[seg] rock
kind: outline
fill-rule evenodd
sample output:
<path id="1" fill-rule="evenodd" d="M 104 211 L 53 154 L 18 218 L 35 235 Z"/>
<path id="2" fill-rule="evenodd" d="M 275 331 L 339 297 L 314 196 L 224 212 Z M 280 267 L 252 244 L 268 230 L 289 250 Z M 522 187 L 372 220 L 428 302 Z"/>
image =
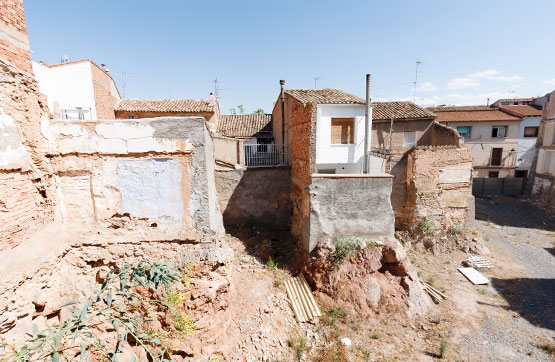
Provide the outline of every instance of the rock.
<path id="1" fill-rule="evenodd" d="M 346 337 L 341 339 L 341 343 L 347 347 L 350 347 L 352 344 L 352 342 L 350 338 L 349 338 Z"/>
<path id="2" fill-rule="evenodd" d="M 409 318 L 413 318 L 417 316 L 425 314 L 431 306 L 431 302 L 429 298 L 422 288 L 421 284 L 415 272 L 410 272 L 407 276 L 403 277 L 401 281 L 401 285 L 407 292 L 408 296 L 407 303 L 408 307 L 407 311 L 407 315 Z"/>
<path id="3" fill-rule="evenodd" d="M 379 284 L 374 277 L 369 277 L 363 282 L 362 288 L 366 296 L 366 300 L 369 306 L 374 308 L 378 308 L 381 295 L 381 289 Z"/>
<path id="4" fill-rule="evenodd" d="M 6 313 L 0 316 L 0 334 L 3 334 L 15 327 L 17 321 L 17 317 L 16 313 L 11 312 L 13 313 Z"/>
<path id="5" fill-rule="evenodd" d="M 388 269 L 393 275 L 402 277 L 407 275 L 411 269 L 411 265 L 409 260 L 406 258 L 396 263 L 392 263 L 388 265 Z"/>
<path id="6" fill-rule="evenodd" d="M 382 250 L 383 256 L 386 263 L 395 263 L 400 261 L 406 257 L 406 253 L 402 245 L 396 240 L 385 244 Z"/>

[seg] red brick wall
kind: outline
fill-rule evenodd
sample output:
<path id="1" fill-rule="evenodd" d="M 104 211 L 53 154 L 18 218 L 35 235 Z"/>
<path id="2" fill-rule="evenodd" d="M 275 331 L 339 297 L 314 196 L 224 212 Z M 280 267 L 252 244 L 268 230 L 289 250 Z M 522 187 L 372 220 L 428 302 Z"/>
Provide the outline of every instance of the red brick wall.
<path id="1" fill-rule="evenodd" d="M 111 93 L 111 84 L 112 80 L 110 76 L 100 69 L 92 62 L 91 66 L 95 104 L 97 119 L 115 119 L 114 100 Z"/>
<path id="2" fill-rule="evenodd" d="M 28 47 L 28 43 L 27 32 L 24 9 L 22 0 L 3 0 L 0 9 L 0 25 L 4 28 L 0 30 L 7 36 L 7 40 L 0 40 L 0 58 L 9 62 L 15 67 L 28 73 L 32 73 L 32 68 L 31 59 Z"/>
<path id="3" fill-rule="evenodd" d="M 37 190 L 27 174 L 18 172 L 0 172 L 0 206 L 0 251 L 15 246 L 27 237 L 32 229 L 40 210 L 37 204 L 37 196 Z"/>

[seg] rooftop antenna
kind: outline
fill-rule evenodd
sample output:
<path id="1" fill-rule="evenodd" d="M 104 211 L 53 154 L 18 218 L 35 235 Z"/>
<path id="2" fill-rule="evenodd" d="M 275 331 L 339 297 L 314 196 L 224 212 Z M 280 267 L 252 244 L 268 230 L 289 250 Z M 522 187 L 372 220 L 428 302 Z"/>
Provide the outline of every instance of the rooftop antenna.
<path id="1" fill-rule="evenodd" d="M 125 94 L 126 84 L 125 77 L 129 75 L 134 75 L 134 73 L 131 73 L 123 71 L 121 74 L 122 76 L 122 98 L 125 98 Z"/>
<path id="2" fill-rule="evenodd" d="M 420 60 L 418 60 L 416 61 L 415 74 L 414 88 L 413 103 L 415 103 L 416 97 L 417 88 L 418 74 L 418 68 L 419 66 L 425 64 Z"/>
<path id="3" fill-rule="evenodd" d="M 317 89 L 317 81 L 321 79 L 322 78 L 316 77 L 314 79 L 314 89 Z"/>
<path id="4" fill-rule="evenodd" d="M 71 61 L 68 55 L 64 54 L 63 54 L 61 59 L 61 63 L 69 63 Z"/>
<path id="5" fill-rule="evenodd" d="M 219 91 L 229 89 L 227 88 L 220 88 L 219 85 L 220 81 L 216 78 L 213 80 L 209 80 L 205 82 L 215 83 L 214 84 L 214 96 L 217 102 L 219 103 L 219 99 L 222 97 L 219 95 Z"/>

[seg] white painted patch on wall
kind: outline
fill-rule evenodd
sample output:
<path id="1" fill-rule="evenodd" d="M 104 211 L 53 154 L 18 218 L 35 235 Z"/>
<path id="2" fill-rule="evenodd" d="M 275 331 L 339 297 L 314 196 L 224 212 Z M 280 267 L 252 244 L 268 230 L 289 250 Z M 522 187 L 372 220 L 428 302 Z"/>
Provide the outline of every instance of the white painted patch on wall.
<path id="1" fill-rule="evenodd" d="M 121 193 L 123 211 L 134 217 L 145 218 L 152 218 L 171 223 L 181 223 L 184 215 L 181 191 L 181 172 L 178 160 L 170 159 L 126 160 L 118 160 L 117 183 Z"/>
<path id="2" fill-rule="evenodd" d="M 30 164 L 30 157 L 26 149 L 22 143 L 17 125 L 11 116 L 5 113 L 0 106 L 0 169 L 15 168 L 27 169 Z"/>

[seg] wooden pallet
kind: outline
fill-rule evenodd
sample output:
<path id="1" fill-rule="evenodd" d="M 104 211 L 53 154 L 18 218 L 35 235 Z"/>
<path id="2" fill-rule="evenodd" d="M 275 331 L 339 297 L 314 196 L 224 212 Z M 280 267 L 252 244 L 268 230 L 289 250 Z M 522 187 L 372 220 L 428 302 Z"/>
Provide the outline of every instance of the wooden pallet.
<path id="1" fill-rule="evenodd" d="M 494 267 L 492 263 L 483 257 L 481 256 L 470 256 L 467 260 L 468 264 L 476 268 L 481 268 L 490 269 Z"/>
<path id="2" fill-rule="evenodd" d="M 295 315 L 298 322 L 305 322 L 321 316 L 322 314 L 302 273 L 299 276 L 286 280 L 284 284 Z"/>

